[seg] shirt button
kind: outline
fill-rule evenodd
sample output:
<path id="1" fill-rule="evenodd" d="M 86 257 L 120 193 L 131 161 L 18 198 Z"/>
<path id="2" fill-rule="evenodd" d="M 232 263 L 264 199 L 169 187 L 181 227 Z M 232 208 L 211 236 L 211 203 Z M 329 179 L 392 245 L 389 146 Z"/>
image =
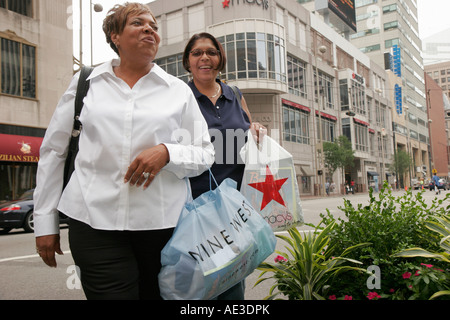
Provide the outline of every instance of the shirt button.
<path id="1" fill-rule="evenodd" d="M 218 109 L 220 109 L 220 107 L 218 106 L 215 107 Z"/>

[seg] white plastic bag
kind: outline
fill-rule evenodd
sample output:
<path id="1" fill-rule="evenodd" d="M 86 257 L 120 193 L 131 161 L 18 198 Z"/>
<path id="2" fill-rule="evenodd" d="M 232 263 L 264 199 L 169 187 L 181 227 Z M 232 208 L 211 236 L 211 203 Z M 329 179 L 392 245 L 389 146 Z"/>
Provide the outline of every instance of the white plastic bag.
<path id="1" fill-rule="evenodd" d="M 241 281 L 251 273 L 275 250 L 276 240 L 274 233 L 270 227 L 237 189 L 237 184 L 234 180 L 227 178 L 214 190 L 210 190 L 194 200 L 186 204 L 173 235 L 162 251 L 161 256 L 162 268 L 159 275 L 159 284 L 161 295 L 166 300 L 201 300 L 214 298 Z"/>
<path id="2" fill-rule="evenodd" d="M 266 135 L 258 146 L 250 133 L 246 144 L 242 149 L 240 153 L 241 157 L 245 163 L 245 168 L 244 175 L 240 191 L 269 224 L 273 231 L 284 231 L 303 224 L 304 220 L 300 199 L 299 192 L 292 155 L 283 148 L 274 140 Z"/>

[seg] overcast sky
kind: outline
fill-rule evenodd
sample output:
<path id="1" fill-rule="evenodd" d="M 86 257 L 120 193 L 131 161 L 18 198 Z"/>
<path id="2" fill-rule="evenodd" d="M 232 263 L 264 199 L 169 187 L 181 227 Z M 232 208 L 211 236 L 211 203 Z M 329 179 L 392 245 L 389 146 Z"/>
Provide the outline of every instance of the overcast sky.
<path id="1" fill-rule="evenodd" d="M 443 30 L 450 29 L 450 0 L 417 0 L 418 6 L 419 30 L 420 36 L 422 39 L 430 36 Z"/>
<path id="2" fill-rule="evenodd" d="M 422 39 L 444 30 L 450 29 L 450 0 L 417 0 L 418 6 L 419 32 Z M 93 23 L 94 62 L 97 63 L 105 61 L 115 57 L 114 52 L 106 44 L 101 26 L 103 20 L 108 10 L 117 3 L 122 3 L 127 1 L 109 0 L 92 0 L 93 3 L 99 3 L 103 5 L 104 9 L 102 13 L 93 13 L 94 20 Z M 89 1 L 83 1 L 83 12 L 86 12 L 83 16 L 84 34 L 84 64 L 90 64 L 89 18 Z M 78 58 L 79 46 L 79 32 L 75 31 L 74 35 L 75 54 Z M 79 10 L 79 0 L 73 0 L 74 8 L 74 22 L 78 22 L 77 14 Z M 142 3 L 148 3 L 154 0 L 133 0 Z M 165 0 L 168 1 L 179 1 L 177 0 Z M 217 2 L 222 0 L 213 0 Z M 74 28 L 77 29 L 76 25 Z"/>

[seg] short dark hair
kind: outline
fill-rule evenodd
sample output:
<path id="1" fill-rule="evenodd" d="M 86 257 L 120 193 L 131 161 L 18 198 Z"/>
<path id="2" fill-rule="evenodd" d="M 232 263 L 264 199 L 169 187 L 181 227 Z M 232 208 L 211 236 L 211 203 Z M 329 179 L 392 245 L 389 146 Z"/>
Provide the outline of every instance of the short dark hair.
<path id="1" fill-rule="evenodd" d="M 103 22 L 103 30 L 105 34 L 107 42 L 114 51 L 119 54 L 118 48 L 116 47 L 111 38 L 112 33 L 121 34 L 123 31 L 126 25 L 128 17 L 136 15 L 145 14 L 150 14 L 156 22 L 156 19 L 148 6 L 144 4 L 140 3 L 131 2 L 127 2 L 121 6 L 120 4 L 116 5 L 108 12 L 106 17 Z"/>
<path id="2" fill-rule="evenodd" d="M 205 38 L 210 39 L 213 43 L 216 49 L 220 52 L 219 63 L 217 70 L 221 71 L 225 69 L 226 63 L 226 55 L 222 45 L 214 36 L 208 33 L 204 32 L 202 33 L 194 34 L 190 39 L 186 45 L 183 55 L 183 66 L 186 70 L 190 72 L 189 57 L 191 51 L 197 40 Z"/>

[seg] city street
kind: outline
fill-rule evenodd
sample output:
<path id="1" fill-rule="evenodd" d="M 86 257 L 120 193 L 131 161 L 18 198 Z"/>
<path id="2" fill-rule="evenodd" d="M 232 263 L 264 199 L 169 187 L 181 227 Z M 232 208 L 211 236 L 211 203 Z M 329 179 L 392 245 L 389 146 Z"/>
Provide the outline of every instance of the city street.
<path id="1" fill-rule="evenodd" d="M 20 229 L 14 230 L 5 235 L 0 235 L 0 300 L 82 300 L 86 298 L 75 279 L 73 261 L 68 247 L 67 236 L 67 228 L 61 228 L 62 249 L 65 254 L 57 257 L 58 266 L 55 270 L 45 266 L 35 251 L 34 234 L 25 233 Z M 306 223 L 317 224 L 320 220 L 319 214 L 324 213 L 327 207 L 336 217 L 343 214 L 337 207 L 343 205 L 342 197 L 335 196 L 324 198 L 316 198 L 302 199 L 302 206 Z M 254 288 L 254 284 L 257 280 L 260 271 L 256 271 L 247 278 L 246 300 L 260 300 L 266 296 L 270 287 L 270 283 L 264 283 Z M 345 197 L 350 199 L 355 206 L 359 203 L 368 203 L 368 194 L 350 194 Z M 430 202 L 436 196 L 434 192 L 426 191 L 423 196 Z M 282 250 L 284 244 L 279 241 L 276 249 Z M 436 197 L 445 198 L 446 190 Z M 312 228 L 303 225 L 300 230 L 307 230 Z M 405 191 L 396 191 L 393 195 L 400 195 Z M 273 260 L 275 254 L 267 259 Z"/>

